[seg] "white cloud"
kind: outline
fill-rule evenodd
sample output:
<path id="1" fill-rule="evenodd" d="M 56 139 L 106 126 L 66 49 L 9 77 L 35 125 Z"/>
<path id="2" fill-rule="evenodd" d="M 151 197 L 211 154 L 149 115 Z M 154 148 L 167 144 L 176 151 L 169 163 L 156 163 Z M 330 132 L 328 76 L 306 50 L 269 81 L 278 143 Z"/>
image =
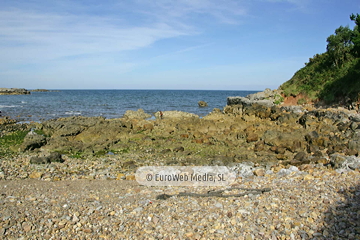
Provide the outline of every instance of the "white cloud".
<path id="1" fill-rule="evenodd" d="M 165 24 L 155 24 L 152 26 L 123 27 L 114 25 L 111 19 L 87 16 L 61 15 L 41 13 L 34 13 L 20 10 L 14 11 L 0 11 L 0 30 L 1 34 L 0 41 L 1 45 L 0 50 L 2 54 L 8 53 L 7 57 L 18 59 L 41 58 L 47 60 L 60 57 L 83 54 L 92 54 L 102 52 L 111 52 L 138 49 L 149 45 L 160 39 L 175 37 L 188 34 L 180 29 L 176 29 Z"/>
<path id="2" fill-rule="evenodd" d="M 71 56 L 98 54 L 140 49 L 149 46 L 162 39 L 199 34 L 198 21 L 193 21 L 200 15 L 207 16 L 218 22 L 229 24 L 238 23 L 237 17 L 247 13 L 238 1 L 226 0 L 221 1 L 207 0 L 179 0 L 175 1 L 165 0 L 148 1 L 142 0 L 132 2 L 120 2 L 114 5 L 101 8 L 101 5 L 93 6 L 82 6 L 66 1 L 62 4 L 55 7 L 47 5 L 41 8 L 41 2 L 36 2 L 32 5 L 27 2 L 23 5 L 27 7 L 22 9 L 20 4 L 0 10 L 0 62 L 13 63 L 45 61 Z M 92 14 L 95 10 L 103 14 Z"/>

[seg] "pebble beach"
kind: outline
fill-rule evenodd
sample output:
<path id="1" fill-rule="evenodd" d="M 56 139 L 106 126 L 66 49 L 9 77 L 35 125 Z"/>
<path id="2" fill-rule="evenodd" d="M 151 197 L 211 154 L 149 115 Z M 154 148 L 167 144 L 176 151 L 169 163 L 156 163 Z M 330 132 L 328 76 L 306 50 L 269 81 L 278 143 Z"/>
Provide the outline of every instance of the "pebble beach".
<path id="1" fill-rule="evenodd" d="M 309 165 L 301 171 L 294 167 L 285 174 L 281 167 L 267 171 L 263 176 L 239 177 L 230 186 L 214 187 L 153 187 L 139 185 L 130 172 L 120 173 L 111 161 L 85 162 L 65 159 L 65 163 L 52 163 L 48 165 L 33 166 L 28 163 L 30 156 L 24 155 L 2 161 L 0 201 L 0 238 L 5 239 L 247 239 L 360 239 L 360 172 L 349 170 L 334 171 L 323 166 Z M 271 191 L 256 195 L 250 194 L 239 197 L 203 197 L 175 196 L 180 193 L 204 193 L 215 190 L 225 190 L 224 194 L 238 193 L 238 187 L 253 189 L 271 188 Z M 164 200 L 156 198 L 162 194 L 176 195 Z"/>

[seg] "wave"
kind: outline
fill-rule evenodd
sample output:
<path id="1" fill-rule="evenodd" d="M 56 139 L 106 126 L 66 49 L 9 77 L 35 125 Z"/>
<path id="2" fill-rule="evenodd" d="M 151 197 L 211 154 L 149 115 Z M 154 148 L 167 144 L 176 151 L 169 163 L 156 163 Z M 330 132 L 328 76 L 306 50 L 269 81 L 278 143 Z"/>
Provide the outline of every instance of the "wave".
<path id="1" fill-rule="evenodd" d="M 79 115 L 83 114 L 80 112 L 68 111 L 63 114 L 70 115 Z"/>
<path id="2" fill-rule="evenodd" d="M 0 105 L 0 108 L 11 108 L 18 107 L 20 106 L 14 105 Z"/>

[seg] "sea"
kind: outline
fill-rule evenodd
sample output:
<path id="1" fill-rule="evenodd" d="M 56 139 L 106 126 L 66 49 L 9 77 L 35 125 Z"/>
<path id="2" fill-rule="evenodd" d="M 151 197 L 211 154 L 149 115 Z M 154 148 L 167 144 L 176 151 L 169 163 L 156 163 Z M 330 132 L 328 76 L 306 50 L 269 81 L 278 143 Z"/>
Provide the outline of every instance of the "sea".
<path id="1" fill-rule="evenodd" d="M 196 114 L 202 117 L 207 115 L 215 108 L 223 109 L 227 102 L 227 97 L 232 96 L 245 96 L 258 91 L 236 91 L 214 90 L 53 90 L 48 92 L 33 92 L 28 95 L 0 95 L 0 110 L 2 116 L 7 116 L 20 122 L 40 122 L 46 120 L 72 116 L 102 116 L 108 119 L 113 118 L 121 118 L 127 110 L 135 110 L 142 109 L 147 113 L 153 116 L 155 112 L 162 111 L 177 110 Z M 208 107 L 198 107 L 198 101 L 204 101 L 208 103 Z"/>

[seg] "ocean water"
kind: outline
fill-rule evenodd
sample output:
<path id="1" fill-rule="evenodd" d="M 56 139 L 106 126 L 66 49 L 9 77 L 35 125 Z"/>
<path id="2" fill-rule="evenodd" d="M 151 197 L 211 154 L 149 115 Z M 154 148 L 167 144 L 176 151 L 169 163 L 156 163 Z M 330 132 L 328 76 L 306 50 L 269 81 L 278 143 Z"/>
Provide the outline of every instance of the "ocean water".
<path id="1" fill-rule="evenodd" d="M 229 96 L 245 96 L 257 91 L 228 91 L 206 90 L 59 90 L 61 91 L 41 92 L 33 92 L 29 95 L 0 95 L 0 110 L 3 116 L 8 116 L 19 121 L 25 122 L 30 121 L 40 121 L 62 117 L 75 116 L 102 116 L 106 118 L 120 118 L 128 110 L 137 110 L 141 108 L 147 113 L 152 115 L 158 111 L 178 110 L 196 114 L 201 117 L 206 115 L 215 108 L 223 109 Z M 198 107 L 198 101 L 202 101 L 208 102 L 208 107 Z"/>

